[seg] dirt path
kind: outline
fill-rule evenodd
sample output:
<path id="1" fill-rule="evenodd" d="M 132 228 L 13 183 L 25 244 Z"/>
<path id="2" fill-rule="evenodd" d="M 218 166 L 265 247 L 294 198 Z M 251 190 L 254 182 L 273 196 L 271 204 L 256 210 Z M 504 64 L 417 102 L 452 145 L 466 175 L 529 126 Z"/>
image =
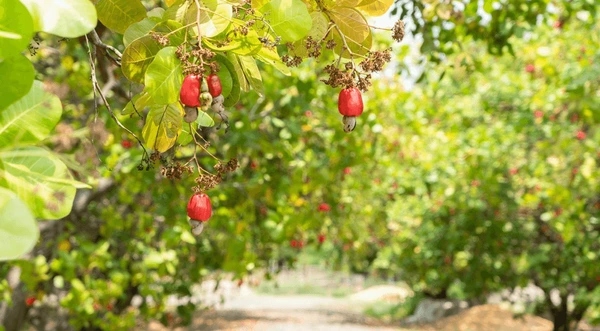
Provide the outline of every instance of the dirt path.
<path id="1" fill-rule="evenodd" d="M 245 290 L 244 293 L 228 299 L 224 304 L 215 309 L 199 313 L 190 327 L 173 329 L 181 331 L 299 331 L 309 330 L 314 331 L 407 331 L 411 330 L 386 326 L 375 320 L 367 318 L 361 313 L 362 307 L 360 302 L 348 299 L 314 295 L 270 295 L 258 294 L 251 290 Z M 167 329 L 156 323 L 151 323 L 148 329 L 152 331 L 162 331 Z"/>
<path id="2" fill-rule="evenodd" d="M 360 313 L 361 309 L 357 304 L 345 299 L 310 295 L 261 295 L 250 291 L 245 294 L 231 299 L 217 309 L 200 313 L 195 318 L 192 326 L 175 330 L 202 331 L 301 331 L 307 330 L 314 331 L 409 331 L 404 329 L 383 326 L 382 324 L 365 317 Z M 149 329 L 154 331 L 165 330 L 155 323 Z"/>

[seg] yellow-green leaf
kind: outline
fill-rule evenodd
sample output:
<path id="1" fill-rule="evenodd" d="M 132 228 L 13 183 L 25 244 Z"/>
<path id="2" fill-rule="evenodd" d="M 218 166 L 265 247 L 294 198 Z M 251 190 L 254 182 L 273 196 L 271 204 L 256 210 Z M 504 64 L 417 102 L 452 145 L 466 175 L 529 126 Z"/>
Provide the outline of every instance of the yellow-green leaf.
<path id="1" fill-rule="evenodd" d="M 267 2 L 260 10 L 267 18 L 271 27 L 281 38 L 283 42 L 292 42 L 303 38 L 311 30 L 312 20 L 305 3 L 301 0 L 273 0 Z"/>
<path id="2" fill-rule="evenodd" d="M 62 114 L 62 106 L 60 100 L 54 95 L 44 91 L 41 82 L 36 81 L 25 97 L 12 104 L 6 109 L 0 111 L 0 146 L 6 147 L 17 144 L 31 144 L 36 143 L 46 138 L 59 121 Z"/>
<path id="3" fill-rule="evenodd" d="M 336 53 L 341 54 L 345 57 L 349 57 L 348 52 L 342 52 L 342 46 L 343 48 L 345 43 L 351 51 L 357 54 L 365 54 L 369 52 L 372 42 L 371 30 L 365 18 L 356 9 L 344 7 L 335 7 L 330 13 L 331 18 L 338 27 L 333 30 L 332 34 L 337 46 L 334 49 Z"/>
<path id="4" fill-rule="evenodd" d="M 183 76 L 181 62 L 176 55 L 177 47 L 165 47 L 158 52 L 152 62 L 148 67 L 145 76 L 145 88 L 153 103 L 161 105 L 173 104 L 179 100 L 179 94 L 183 80 Z"/>
<path id="5" fill-rule="evenodd" d="M 146 10 L 143 4 L 138 0 L 94 0 L 98 14 L 98 18 L 105 26 L 114 31 L 123 34 L 130 25 L 139 21 L 146 17 Z"/>
<path id="6" fill-rule="evenodd" d="M 290 76 L 291 72 L 288 66 L 283 63 L 279 55 L 275 49 L 271 49 L 264 47 L 255 55 L 256 59 L 267 64 L 271 65 L 285 75 Z"/>
<path id="7" fill-rule="evenodd" d="M 4 188 L 0 187 L 0 260 L 4 260 L 15 259 L 30 251 L 34 246 L 39 236 L 39 231 L 34 217 L 25 203 L 13 192 Z"/>
<path id="8" fill-rule="evenodd" d="M 76 188 L 88 187 L 87 185 L 73 180 L 65 164 L 53 153 L 45 149 L 37 147 L 24 148 L 0 151 L 0 185 L 13 191 L 28 205 L 35 217 L 45 219 L 59 219 L 69 214 L 75 194 Z"/>
<path id="9" fill-rule="evenodd" d="M 157 106 L 151 107 L 146 119 L 146 122 L 142 131 L 142 136 L 147 146 L 148 147 L 156 150 L 161 153 L 166 151 L 174 145 L 182 129 L 182 125 L 184 110 L 178 102 L 169 105 Z"/>
<path id="10" fill-rule="evenodd" d="M 72 0 L 68 1 L 60 0 L 21 0 L 28 8 L 34 20 L 37 31 L 41 31 L 67 38 L 75 38 L 86 34 L 96 27 L 97 23 L 97 16 L 96 9 L 92 3 L 88 0 Z"/>
<path id="11" fill-rule="evenodd" d="M 130 81 L 142 84 L 144 83 L 144 76 L 147 69 L 154 59 L 157 53 L 161 50 L 162 46 L 155 41 L 151 36 L 147 35 L 135 40 L 125 48 L 122 59 L 122 64 L 121 69 L 125 77 L 129 79 Z"/>
<path id="12" fill-rule="evenodd" d="M 315 41 L 320 41 L 326 36 L 329 25 L 329 20 L 323 12 L 319 11 L 311 12 L 312 25 L 311 29 L 306 37 L 311 37 Z M 306 38 L 304 38 L 293 43 L 294 49 L 294 54 L 301 57 L 306 57 L 308 54 L 305 44 Z"/>
<path id="13" fill-rule="evenodd" d="M 250 85 L 261 97 L 264 93 L 264 91 L 261 74 L 259 69 L 254 58 L 250 56 L 238 56 L 239 63 L 242 70 L 246 79 Z"/>
<path id="14" fill-rule="evenodd" d="M 359 10 L 369 15 L 374 16 L 380 16 L 386 13 L 390 8 L 394 2 L 394 0 L 363 0 L 356 6 Z M 347 7 L 352 7 L 351 5 Z"/>

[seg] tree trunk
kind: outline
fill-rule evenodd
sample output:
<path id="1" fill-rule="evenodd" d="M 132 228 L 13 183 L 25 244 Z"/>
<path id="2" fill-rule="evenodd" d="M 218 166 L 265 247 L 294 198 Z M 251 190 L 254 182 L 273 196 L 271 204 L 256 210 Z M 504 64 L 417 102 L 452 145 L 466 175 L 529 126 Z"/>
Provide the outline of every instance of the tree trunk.
<path id="1" fill-rule="evenodd" d="M 12 289 L 12 304 L 3 303 L 0 307 L 0 321 L 6 331 L 18 331 L 22 329 L 27 315 L 28 308 L 25 303 L 26 295 L 23 283 L 20 282 L 21 269 L 18 267 L 12 267 L 8 273 L 7 278 L 9 285 Z"/>
<path id="2" fill-rule="evenodd" d="M 554 324 L 553 331 L 568 331 L 575 330 L 578 324 L 583 317 L 589 306 L 589 304 L 585 303 L 580 303 L 575 305 L 573 311 L 569 312 L 567 305 L 568 299 L 568 295 L 562 295 L 560 305 L 551 309 Z"/>

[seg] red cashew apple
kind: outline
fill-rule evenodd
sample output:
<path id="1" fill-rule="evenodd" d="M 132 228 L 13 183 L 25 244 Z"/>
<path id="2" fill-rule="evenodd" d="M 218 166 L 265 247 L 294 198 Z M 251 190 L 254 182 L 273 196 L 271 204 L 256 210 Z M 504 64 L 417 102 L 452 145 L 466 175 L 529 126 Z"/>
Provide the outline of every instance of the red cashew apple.
<path id="1" fill-rule="evenodd" d="M 188 217 L 190 218 L 190 224 L 192 227 L 192 232 L 194 235 L 198 235 L 203 231 L 204 224 L 212 215 L 212 208 L 210 200 L 208 196 L 205 193 L 201 192 L 199 193 L 195 193 L 190 199 L 188 203 L 187 210 Z"/>
<path id="2" fill-rule="evenodd" d="M 35 303 L 36 299 L 36 297 L 32 296 L 30 296 L 25 299 L 26 306 L 30 307 Z"/>
<path id="3" fill-rule="evenodd" d="M 221 95 L 222 91 L 222 87 L 220 79 L 216 74 L 212 74 L 207 77 L 207 81 L 208 87 L 209 92 L 213 98 L 218 96 Z"/>
<path id="4" fill-rule="evenodd" d="M 361 93 L 359 89 L 355 87 L 349 87 L 341 90 L 338 99 L 338 109 L 340 113 L 343 117 L 344 131 L 347 132 L 354 130 L 356 123 L 356 117 L 362 114 L 364 107 Z"/>
<path id="5" fill-rule="evenodd" d="M 126 139 L 121 141 L 121 146 L 126 149 L 129 149 L 133 147 L 133 144 L 131 140 Z"/>
<path id="6" fill-rule="evenodd" d="M 200 75 L 190 74 L 184 78 L 180 91 L 180 100 L 185 106 L 190 107 L 196 107 L 200 106 L 200 87 L 202 78 Z"/>
<path id="7" fill-rule="evenodd" d="M 329 212 L 331 209 L 330 205 L 326 203 L 320 203 L 318 207 L 318 211 L 323 212 Z"/>

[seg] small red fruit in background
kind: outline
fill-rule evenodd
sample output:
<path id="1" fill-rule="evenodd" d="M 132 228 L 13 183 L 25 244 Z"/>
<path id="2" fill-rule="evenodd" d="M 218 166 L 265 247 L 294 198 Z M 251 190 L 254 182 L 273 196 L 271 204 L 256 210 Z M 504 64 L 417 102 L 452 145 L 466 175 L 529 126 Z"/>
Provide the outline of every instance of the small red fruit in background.
<path id="1" fill-rule="evenodd" d="M 580 130 L 576 132 L 576 138 L 579 140 L 584 140 L 586 137 L 586 133 L 584 131 Z"/>
<path id="2" fill-rule="evenodd" d="M 129 149 L 133 147 L 133 144 L 131 140 L 126 139 L 121 141 L 121 146 L 126 149 Z"/>
<path id="3" fill-rule="evenodd" d="M 30 307 L 35 303 L 36 299 L 34 296 L 30 296 L 25 299 L 26 306 Z"/>
<path id="4" fill-rule="evenodd" d="M 344 131 L 347 132 L 354 130 L 356 123 L 356 117 L 362 114 L 364 107 L 361 93 L 359 89 L 355 87 L 348 87 L 341 90 L 338 99 L 338 109 L 340 113 L 343 117 Z"/>
<path id="5" fill-rule="evenodd" d="M 534 117 L 538 119 L 543 118 L 544 114 L 541 110 L 535 110 L 534 113 Z"/>
<path id="6" fill-rule="evenodd" d="M 318 207 L 318 211 L 323 212 L 329 212 L 331 209 L 330 205 L 326 203 L 320 203 Z"/>
<path id="7" fill-rule="evenodd" d="M 553 23 L 553 27 L 557 29 L 561 29 L 563 25 L 563 22 L 560 20 L 558 20 Z"/>
<path id="8" fill-rule="evenodd" d="M 570 119 L 571 123 L 575 123 L 579 121 L 579 115 L 577 114 L 573 114 Z"/>
<path id="9" fill-rule="evenodd" d="M 180 100 L 185 106 L 190 107 L 196 107 L 200 106 L 200 99 L 199 101 L 200 93 L 201 79 L 202 79 L 200 75 L 190 74 L 184 78 L 180 91 Z"/>
<path id="10" fill-rule="evenodd" d="M 445 256 L 444 259 L 444 264 L 446 265 L 450 265 L 452 262 L 452 258 L 449 256 Z"/>
<path id="11" fill-rule="evenodd" d="M 212 74 L 207 77 L 207 81 L 208 87 L 209 92 L 213 98 L 218 96 L 221 95 L 222 91 L 222 87 L 220 79 L 216 74 Z"/>
<path id="12" fill-rule="evenodd" d="M 257 162 L 253 160 L 253 161 L 250 162 L 250 167 L 252 170 L 256 170 L 258 167 L 258 162 Z"/>
<path id="13" fill-rule="evenodd" d="M 561 208 L 557 208 L 554 212 L 554 216 L 558 217 L 558 216 L 562 215 L 563 211 L 563 209 Z"/>
<path id="14" fill-rule="evenodd" d="M 311 118 L 313 115 L 312 111 L 310 110 L 306 110 L 304 113 L 307 118 Z"/>
<path id="15" fill-rule="evenodd" d="M 531 74 L 535 72 L 535 66 L 532 64 L 530 63 L 525 66 L 525 71 Z"/>
<path id="16" fill-rule="evenodd" d="M 511 168 L 509 171 L 510 174 L 512 175 L 516 175 L 518 173 L 518 169 L 516 168 Z"/>
<path id="17" fill-rule="evenodd" d="M 323 234 L 319 234 L 317 238 L 319 244 L 323 244 L 325 241 L 326 240 L 326 236 Z"/>
<path id="18" fill-rule="evenodd" d="M 535 71 L 535 66 L 532 64 L 527 64 L 525 68 L 525 71 L 528 73 L 534 73 Z"/>
<path id="19" fill-rule="evenodd" d="M 290 240 L 290 246 L 293 248 L 298 248 L 299 246 L 299 241 L 294 239 Z"/>
<path id="20" fill-rule="evenodd" d="M 346 175 L 350 175 L 352 170 L 351 169 L 350 167 L 345 167 L 343 171 L 344 174 Z"/>

